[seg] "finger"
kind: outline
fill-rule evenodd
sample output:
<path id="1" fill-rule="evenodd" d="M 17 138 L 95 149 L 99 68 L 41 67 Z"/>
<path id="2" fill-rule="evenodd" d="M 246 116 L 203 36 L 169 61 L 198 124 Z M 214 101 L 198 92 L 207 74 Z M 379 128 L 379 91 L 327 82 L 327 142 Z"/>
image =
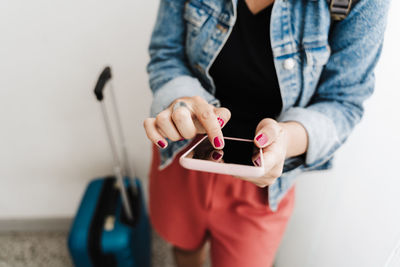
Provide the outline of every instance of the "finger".
<path id="1" fill-rule="evenodd" d="M 157 129 L 155 122 L 155 118 L 149 118 L 145 119 L 143 124 L 145 129 L 146 134 L 149 139 L 150 140 L 159 147 L 162 148 L 166 148 L 168 144 L 167 140 L 165 139 Z"/>
<path id="2" fill-rule="evenodd" d="M 263 158 L 270 157 L 274 158 L 275 165 L 270 168 L 268 172 L 270 178 L 276 179 L 282 175 L 286 155 L 285 150 L 284 148 L 283 150 L 279 141 L 282 139 L 278 139 L 277 141 L 272 144 L 268 147 L 263 149 Z M 271 161 L 271 165 L 273 164 Z"/>
<path id="3" fill-rule="evenodd" d="M 275 181 L 275 179 L 267 178 L 268 177 L 252 178 L 237 176 L 233 176 L 235 177 L 245 181 L 251 182 L 252 183 L 259 187 L 263 188 L 267 186 L 272 185 Z"/>
<path id="4" fill-rule="evenodd" d="M 263 119 L 258 125 L 256 130 L 256 134 L 254 139 L 254 143 L 255 143 L 257 147 L 262 148 L 266 147 L 276 140 L 277 138 L 280 134 L 282 130 L 281 126 L 274 120 L 272 119 Z"/>
<path id="5" fill-rule="evenodd" d="M 156 117 L 155 121 L 156 127 L 157 127 L 164 133 L 167 138 L 173 141 L 177 141 L 181 139 L 182 139 L 182 137 L 176 128 L 172 120 L 171 116 L 171 112 L 168 108 L 158 114 Z"/>
<path id="6" fill-rule="evenodd" d="M 194 137 L 196 134 L 196 129 L 194 124 L 193 121 L 191 113 L 189 109 L 185 107 L 180 107 L 172 111 L 172 120 L 178 131 L 181 136 L 186 139 L 190 139 Z"/>
<path id="7" fill-rule="evenodd" d="M 201 98 L 194 98 L 193 100 L 195 101 L 193 107 L 194 113 L 196 117 L 204 128 L 207 134 L 210 141 L 216 149 L 220 149 L 224 147 L 223 137 L 220 125 L 217 119 L 217 115 L 214 112 L 214 107 Z"/>
<path id="8" fill-rule="evenodd" d="M 216 113 L 218 124 L 219 124 L 222 129 L 230 119 L 231 117 L 231 112 L 226 108 L 216 108 L 215 106 L 214 111 L 215 115 Z M 202 124 L 201 123 L 196 117 L 194 120 L 194 124 L 197 131 L 197 133 L 206 133 L 206 131 Z"/>
<path id="9" fill-rule="evenodd" d="M 277 149 L 277 145 L 274 143 L 268 147 L 263 149 L 262 154 L 258 153 L 254 155 L 252 159 L 254 164 L 257 166 L 264 166 L 264 169 L 266 174 L 277 164 L 280 159 L 279 153 L 278 153 Z"/>
<path id="10" fill-rule="evenodd" d="M 252 157 L 252 161 L 255 166 L 260 167 L 264 165 L 263 161 L 263 157 L 259 155 L 261 154 L 260 153 L 258 153 Z"/>
<path id="11" fill-rule="evenodd" d="M 262 149 L 258 148 L 259 147 L 254 146 L 253 151 L 252 161 L 255 166 L 259 167 L 264 165 L 263 162 L 263 153 Z"/>
<path id="12" fill-rule="evenodd" d="M 271 169 L 268 176 L 273 179 L 276 179 L 282 175 L 283 169 L 283 161 L 282 161 L 278 163 L 273 167 Z"/>
<path id="13" fill-rule="evenodd" d="M 214 111 L 214 112 L 217 116 L 217 119 L 219 123 L 221 128 L 223 128 L 230 119 L 231 117 L 231 113 L 228 109 L 223 107 L 221 108 L 216 108 L 215 106 Z"/>

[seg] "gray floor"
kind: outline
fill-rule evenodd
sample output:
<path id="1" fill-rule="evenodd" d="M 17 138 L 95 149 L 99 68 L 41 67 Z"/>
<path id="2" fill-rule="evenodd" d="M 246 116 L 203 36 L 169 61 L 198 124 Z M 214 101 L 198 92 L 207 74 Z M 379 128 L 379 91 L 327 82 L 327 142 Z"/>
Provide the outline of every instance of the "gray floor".
<path id="1" fill-rule="evenodd" d="M 67 232 L 12 232 L 8 233 L 0 233 L 0 267 L 44 267 L 48 266 L 55 267 L 73 266 L 66 247 L 66 240 Z M 153 256 L 152 257 L 153 267 L 170 267 L 174 266 L 172 256 L 170 252 L 170 245 L 165 242 L 157 235 L 153 234 L 152 252 Z M 211 266 L 208 262 L 205 266 Z"/>

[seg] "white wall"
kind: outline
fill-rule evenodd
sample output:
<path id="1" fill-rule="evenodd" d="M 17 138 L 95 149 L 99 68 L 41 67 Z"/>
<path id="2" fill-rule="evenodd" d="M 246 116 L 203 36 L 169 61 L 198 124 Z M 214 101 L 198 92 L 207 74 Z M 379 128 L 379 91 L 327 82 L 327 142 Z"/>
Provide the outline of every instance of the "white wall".
<path id="1" fill-rule="evenodd" d="M 334 169 L 330 171 L 304 174 L 297 183 L 296 207 L 278 255 L 277 267 L 377 267 L 382 267 L 400 239 L 400 176 L 399 172 L 400 162 L 400 71 L 399 64 L 400 60 L 399 1 L 392 1 L 382 57 L 376 70 L 376 90 L 374 96 L 367 102 L 365 117 L 348 141 L 337 154 Z"/>
<path id="2" fill-rule="evenodd" d="M 87 182 L 93 177 L 111 172 L 111 159 L 98 106 L 91 91 L 98 73 L 105 64 L 113 65 L 115 86 L 129 145 L 139 176 L 146 177 L 150 155 L 149 145 L 142 129 L 142 120 L 147 114 L 151 96 L 144 67 L 148 60 L 147 47 L 155 17 L 158 1 L 61 1 L 40 0 L 36 1 L 0 1 L 0 198 L 0 219 L 64 216 L 72 216 Z M 377 70 L 377 83 L 375 96 L 367 102 L 365 118 L 338 154 L 334 171 L 304 174 L 297 186 L 297 206 L 278 256 L 277 267 L 318 266 L 382 266 L 400 236 L 400 193 L 400 177 L 398 173 L 400 144 L 400 116 L 399 32 L 398 28 L 400 6 L 398 1 L 392 1 L 391 15 L 382 58 Z"/>
<path id="3" fill-rule="evenodd" d="M 155 18 L 158 1 L 106 1 L 102 0 L 80 1 L 54 1 L 48 0 L 18 1 L 0 1 L 0 215 L 0 219 L 59 216 L 72 216 L 87 183 L 91 178 L 111 172 L 111 158 L 99 107 L 92 94 L 92 89 L 99 73 L 105 64 L 111 64 L 114 72 L 114 84 L 119 102 L 129 146 L 140 176 L 146 177 L 150 153 L 149 146 L 142 128 L 142 121 L 148 113 L 151 98 L 145 68 L 148 59 L 147 48 Z"/>

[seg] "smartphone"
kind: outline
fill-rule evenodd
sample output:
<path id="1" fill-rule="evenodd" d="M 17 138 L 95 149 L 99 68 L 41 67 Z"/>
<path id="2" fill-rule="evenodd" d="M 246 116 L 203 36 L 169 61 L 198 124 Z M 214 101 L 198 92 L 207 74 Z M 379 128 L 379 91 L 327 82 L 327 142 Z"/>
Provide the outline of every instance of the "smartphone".
<path id="1" fill-rule="evenodd" d="M 264 173 L 264 164 L 261 149 L 255 146 L 253 140 L 229 137 L 224 137 L 225 144 L 223 149 L 215 149 L 209 140 L 207 135 L 206 135 L 181 156 L 179 160 L 180 164 L 185 168 L 200 171 L 238 176 L 252 178 L 256 178 L 262 176 Z M 255 166 L 252 159 L 256 158 L 256 154 L 259 154 L 261 161 L 260 166 Z"/>

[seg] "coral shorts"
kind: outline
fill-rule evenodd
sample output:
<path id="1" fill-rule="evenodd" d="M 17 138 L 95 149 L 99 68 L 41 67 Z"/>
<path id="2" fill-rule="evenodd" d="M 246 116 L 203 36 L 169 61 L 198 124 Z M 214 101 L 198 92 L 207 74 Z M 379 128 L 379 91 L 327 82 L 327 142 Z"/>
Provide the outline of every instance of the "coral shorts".
<path id="1" fill-rule="evenodd" d="M 292 188 L 280 203 L 278 211 L 273 212 L 268 208 L 267 188 L 260 188 L 251 183 L 231 176 L 187 170 L 180 166 L 178 160 L 181 153 L 176 157 L 172 164 L 161 171 L 158 170 L 159 160 L 158 148 L 154 146 L 153 151 L 153 159 L 150 172 L 150 217 L 154 228 L 160 236 L 173 245 L 185 250 L 194 250 L 202 246 L 206 240 L 210 240 L 211 258 L 213 267 L 263 267 L 272 266 L 275 255 L 294 205 L 294 188 Z"/>

